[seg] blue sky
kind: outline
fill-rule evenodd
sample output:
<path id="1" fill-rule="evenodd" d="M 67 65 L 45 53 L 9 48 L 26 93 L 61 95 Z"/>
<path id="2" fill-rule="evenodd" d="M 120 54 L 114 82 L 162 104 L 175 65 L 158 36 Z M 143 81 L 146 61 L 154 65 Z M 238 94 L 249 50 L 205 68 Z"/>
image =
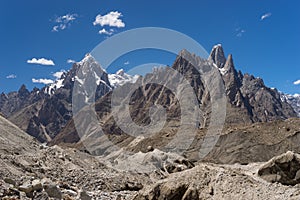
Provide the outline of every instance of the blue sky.
<path id="1" fill-rule="evenodd" d="M 61 0 L 28 0 L 24 1 L 16 0 L 3 0 L 0 4 L 0 52 L 1 56 L 0 67 L 0 91 L 6 92 L 18 89 L 23 82 L 29 88 L 40 87 L 44 84 L 34 83 L 32 79 L 38 82 L 42 79 L 55 79 L 53 74 L 61 70 L 67 70 L 71 68 L 72 64 L 66 61 L 71 60 L 79 61 L 98 44 L 110 36 L 129 29 L 143 27 L 162 27 L 172 29 L 184 33 L 196 40 L 209 52 L 215 44 L 222 43 L 226 54 L 232 53 L 236 68 L 262 78 L 268 86 L 277 88 L 287 93 L 300 93 L 300 70 L 300 11 L 300 1 L 283 1 L 279 0 L 235 1 L 190 0 L 190 1 L 169 0 L 161 1 L 153 0 L 149 1 L 133 0 L 84 0 L 79 1 Z M 139 53 L 121 57 L 115 64 L 115 69 L 120 68 L 130 69 L 136 65 L 150 62 L 171 65 L 174 60 L 174 56 L 152 51 L 143 54 Z M 96 21 L 97 15 L 101 15 L 100 20 Z M 43 63 L 48 65 L 33 64 L 35 63 Z"/>

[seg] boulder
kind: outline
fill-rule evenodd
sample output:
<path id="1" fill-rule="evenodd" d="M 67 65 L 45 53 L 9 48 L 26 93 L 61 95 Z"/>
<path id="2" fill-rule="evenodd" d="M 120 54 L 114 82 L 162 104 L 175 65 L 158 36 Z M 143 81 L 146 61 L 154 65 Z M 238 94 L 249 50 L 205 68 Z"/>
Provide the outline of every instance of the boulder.
<path id="1" fill-rule="evenodd" d="M 269 161 L 260 168 L 258 172 L 258 175 L 265 180 L 272 183 L 276 182 L 280 183 L 284 185 L 295 185 L 300 183 L 300 155 L 294 153 L 290 151 L 288 151 L 288 152 L 279 156 L 275 157 Z"/>
<path id="2" fill-rule="evenodd" d="M 43 190 L 43 188 L 42 184 L 40 180 L 36 179 L 37 180 L 33 180 L 32 183 L 32 187 L 34 191 L 39 191 Z"/>
<path id="3" fill-rule="evenodd" d="M 10 178 L 6 178 L 5 177 L 4 182 L 12 185 L 15 186 L 16 184 L 15 180 L 14 180 Z"/>
<path id="4" fill-rule="evenodd" d="M 60 199 L 62 198 L 62 194 L 59 188 L 54 184 L 47 184 L 49 185 L 44 185 L 44 189 L 46 193 L 47 193 L 49 197 Z"/>
<path id="5" fill-rule="evenodd" d="M 20 186 L 19 187 L 18 189 L 22 192 L 24 192 L 28 195 L 30 193 L 34 191 L 33 188 L 32 183 L 31 185 L 30 181 L 28 181 L 24 183 Z"/>
<path id="6" fill-rule="evenodd" d="M 91 200 L 92 198 L 88 195 L 86 191 L 81 191 L 80 194 L 80 198 L 78 199 L 85 200 Z"/>
<path id="7" fill-rule="evenodd" d="M 35 194 L 32 199 L 35 200 L 49 200 L 49 196 L 45 191 L 41 191 L 43 192 L 37 193 Z"/>

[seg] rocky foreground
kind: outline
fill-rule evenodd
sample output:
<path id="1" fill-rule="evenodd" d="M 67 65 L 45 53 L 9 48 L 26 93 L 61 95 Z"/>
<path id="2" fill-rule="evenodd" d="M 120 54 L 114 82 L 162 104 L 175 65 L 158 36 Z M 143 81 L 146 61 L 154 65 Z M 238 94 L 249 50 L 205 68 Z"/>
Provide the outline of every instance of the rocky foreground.
<path id="1" fill-rule="evenodd" d="M 182 157 L 170 154 L 149 148 L 147 152 L 127 156 L 121 151 L 116 155 L 105 158 L 94 157 L 74 149 L 63 149 L 57 146 L 47 147 L 39 143 L 8 121 L 1 117 L 0 122 L 0 199 L 64 199 L 68 200 L 75 199 L 113 199 L 117 200 L 126 199 L 132 199 L 136 200 L 143 199 L 155 200 L 166 199 L 183 199 L 187 200 L 200 199 L 300 199 L 300 156 L 291 152 L 284 154 L 265 163 L 251 163 L 247 165 L 226 165 L 206 163 L 199 163 L 195 165 Z M 128 158 L 131 164 L 137 163 L 149 170 L 130 169 L 128 162 L 124 162 Z M 112 160 L 118 161 L 117 165 L 107 163 Z M 137 165 L 130 165 L 137 168 Z"/>
<path id="2" fill-rule="evenodd" d="M 133 198 L 137 191 L 143 187 L 143 184 L 148 184 L 150 180 L 145 176 L 138 174 L 122 173 L 107 167 L 101 163 L 95 158 L 74 149 L 70 149 L 64 150 L 56 146 L 49 148 L 39 143 L 15 126 L 3 118 L 0 118 L 0 199 L 93 199 L 116 199 L 122 197 L 128 199 Z"/>

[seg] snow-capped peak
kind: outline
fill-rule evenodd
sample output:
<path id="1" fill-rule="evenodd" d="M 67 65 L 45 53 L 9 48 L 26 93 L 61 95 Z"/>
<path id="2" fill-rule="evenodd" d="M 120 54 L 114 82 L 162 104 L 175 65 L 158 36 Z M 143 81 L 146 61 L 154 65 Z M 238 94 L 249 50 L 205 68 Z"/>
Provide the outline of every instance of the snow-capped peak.
<path id="1" fill-rule="evenodd" d="M 125 75 L 125 71 L 122 69 L 119 70 L 115 73 L 120 76 L 124 76 Z"/>
<path id="2" fill-rule="evenodd" d="M 81 70 L 79 70 L 83 73 L 87 73 L 89 71 L 94 70 L 98 71 L 105 72 L 107 73 L 105 69 L 103 69 L 100 63 L 89 53 L 87 53 L 83 59 L 79 62 L 75 63 L 80 66 L 81 66 Z"/>
<path id="3" fill-rule="evenodd" d="M 64 86 L 63 83 L 64 80 L 66 76 L 66 73 L 67 72 L 63 71 L 59 74 L 61 74 L 59 79 L 58 76 L 56 76 L 57 78 L 57 80 L 55 82 L 51 84 L 46 87 L 45 86 L 44 93 L 51 95 L 53 95 L 57 89 L 58 89 Z M 55 74 L 57 75 L 59 73 Z"/>
<path id="4" fill-rule="evenodd" d="M 83 59 L 79 62 L 76 63 L 80 65 L 81 65 L 87 62 L 89 62 L 89 60 L 93 59 L 94 61 L 94 59 L 90 53 L 87 53 Z"/>
<path id="5" fill-rule="evenodd" d="M 295 94 L 293 95 L 289 94 L 285 94 L 281 92 L 280 93 L 281 101 L 289 103 L 293 108 L 297 114 L 298 116 L 299 118 L 300 116 L 300 94 Z"/>
<path id="6" fill-rule="evenodd" d="M 127 75 L 123 69 L 119 69 L 115 74 L 108 74 L 108 76 L 111 86 L 115 88 L 124 85 L 126 83 L 135 83 L 139 77 L 139 75 L 136 75 L 132 76 L 128 74 Z"/>
<path id="7" fill-rule="evenodd" d="M 110 90 L 117 87 L 124 85 L 126 83 L 135 83 L 138 79 L 140 75 L 135 75 L 133 76 L 128 74 L 122 69 L 118 70 L 115 74 L 107 74 L 107 73 L 89 52 L 80 62 L 76 62 L 75 66 L 68 72 L 62 71 L 63 72 L 52 74 L 57 78 L 55 82 L 49 85 L 44 88 L 44 93 L 51 95 L 55 94 L 56 90 L 60 88 L 64 87 L 64 83 L 65 79 L 73 81 L 77 81 L 83 87 L 86 83 L 90 85 L 89 81 L 94 80 L 97 86 L 101 84 L 106 85 L 104 86 Z"/>
<path id="8" fill-rule="evenodd" d="M 213 50 L 214 49 L 222 47 L 222 44 L 217 44 L 213 46 Z"/>

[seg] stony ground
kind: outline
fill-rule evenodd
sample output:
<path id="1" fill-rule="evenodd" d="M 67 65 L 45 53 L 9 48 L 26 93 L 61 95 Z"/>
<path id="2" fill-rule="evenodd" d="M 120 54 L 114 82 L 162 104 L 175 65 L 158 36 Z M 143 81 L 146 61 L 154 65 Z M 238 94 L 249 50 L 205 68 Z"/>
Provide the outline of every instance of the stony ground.
<path id="1" fill-rule="evenodd" d="M 187 200 L 202 199 L 300 199 L 300 184 L 285 185 L 276 182 L 277 178 L 270 174 L 270 170 L 266 169 L 268 163 L 251 163 L 247 165 L 227 165 L 204 163 L 193 164 L 184 157 L 160 151 L 149 147 L 148 152 L 133 154 L 128 154 L 121 150 L 104 158 L 95 157 L 71 148 L 63 148 L 56 146 L 48 147 L 37 142 L 8 121 L 0 117 L 0 199 L 44 199 L 87 200 L 91 199 L 112 200 L 132 199 L 136 200 L 143 199 L 154 200 L 166 199 L 175 200 L 183 199 Z M 283 161 L 293 161 L 293 164 L 283 164 L 277 166 L 283 166 L 283 173 L 289 165 L 300 165 L 288 153 L 288 158 Z M 293 174 L 296 183 L 300 177 L 297 171 Z M 258 174 L 260 167 L 264 167 L 262 179 Z M 274 167 L 274 163 L 279 163 L 275 160 L 269 162 L 270 167 Z M 273 176 L 274 183 L 267 182 L 270 178 L 269 174 Z M 298 170 L 297 166 L 292 168 Z"/>
<path id="2" fill-rule="evenodd" d="M 217 200 L 224 199 L 228 200 L 243 199 L 255 199 L 259 200 L 264 199 L 276 199 L 280 200 L 285 199 L 293 199 L 295 200 L 300 198 L 300 185 L 292 186 L 284 186 L 279 183 L 270 183 L 257 176 L 258 169 L 262 163 L 258 163 L 245 166 L 239 165 L 218 165 L 203 163 L 196 166 L 195 168 L 174 174 L 172 174 L 168 177 L 150 186 L 144 187 L 134 199 L 137 200 L 143 199 L 144 200 L 157 200 L 170 199 L 174 200 L 211 199 Z"/>
<path id="3" fill-rule="evenodd" d="M 47 147 L 37 142 L 30 137 L 15 126 L 2 118 L 0 119 L 0 199 L 46 199 L 50 198 L 57 199 L 89 199 L 93 198 L 98 199 L 131 199 L 142 187 L 142 183 L 150 183 L 150 179 L 142 174 L 122 173 L 107 167 L 94 157 L 74 149 L 63 149 L 57 146 L 51 147 Z"/>

